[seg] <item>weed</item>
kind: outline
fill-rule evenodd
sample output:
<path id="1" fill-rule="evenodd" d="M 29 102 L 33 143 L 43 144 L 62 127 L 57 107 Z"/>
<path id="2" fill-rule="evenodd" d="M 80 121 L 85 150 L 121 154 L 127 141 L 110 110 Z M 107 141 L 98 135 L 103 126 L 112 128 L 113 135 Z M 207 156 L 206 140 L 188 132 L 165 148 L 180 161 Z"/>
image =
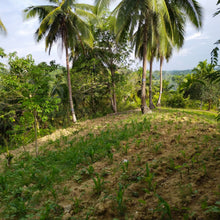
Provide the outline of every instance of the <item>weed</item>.
<path id="1" fill-rule="evenodd" d="M 105 181 L 104 180 L 101 176 L 98 175 L 100 174 L 96 174 L 96 178 L 92 178 L 94 183 L 94 189 L 96 194 L 100 195 L 102 191 L 104 188 Z"/>
<path id="2" fill-rule="evenodd" d="M 204 175 L 207 176 L 208 176 L 206 165 L 204 161 L 202 163 L 202 168 L 204 172 Z"/>
<path id="3" fill-rule="evenodd" d="M 161 219 L 167 219 L 171 220 L 172 219 L 170 206 L 169 205 L 162 197 L 157 194 L 156 195 L 158 199 L 158 205 L 156 209 L 155 208 L 154 212 L 161 212 Z"/>
<path id="4" fill-rule="evenodd" d="M 113 163 L 113 153 L 110 151 L 108 151 L 107 155 L 109 159 L 111 164 Z"/>
<path id="5" fill-rule="evenodd" d="M 147 143 L 149 148 L 150 148 L 152 140 L 152 136 L 150 135 L 148 138 Z"/>
<path id="6" fill-rule="evenodd" d="M 7 166 L 9 167 L 11 164 L 12 160 L 14 156 L 15 155 L 11 154 L 7 149 L 6 161 L 7 159 Z"/>
<path id="7" fill-rule="evenodd" d="M 137 138 L 135 146 L 138 150 L 140 147 L 141 141 L 142 140 L 138 139 Z"/>
<path id="8" fill-rule="evenodd" d="M 63 191 L 62 195 L 63 194 L 64 195 L 68 195 L 70 192 L 69 188 L 66 186 L 64 186 Z"/>
<path id="9" fill-rule="evenodd" d="M 187 201 L 186 200 L 189 195 L 190 197 L 193 196 L 193 195 L 198 193 L 198 192 L 197 190 L 193 190 L 192 185 L 193 184 L 188 183 L 190 184 L 181 185 L 181 184 L 179 185 L 180 191 L 180 196 L 183 201 Z"/>
<path id="10" fill-rule="evenodd" d="M 94 169 L 92 165 L 89 165 L 89 166 L 86 170 L 89 176 L 92 176 L 94 173 Z"/>
<path id="11" fill-rule="evenodd" d="M 87 153 L 90 158 L 92 163 L 95 161 L 95 150 L 92 148 L 90 148 Z"/>
<path id="12" fill-rule="evenodd" d="M 75 198 L 72 199 L 73 203 L 73 214 L 75 214 L 79 213 L 79 212 L 81 208 L 81 202 L 80 198 L 75 197 Z"/>
<path id="13" fill-rule="evenodd" d="M 137 154 L 136 159 L 137 164 L 140 165 L 141 165 L 141 158 L 140 154 Z"/>
<path id="14" fill-rule="evenodd" d="M 60 218 L 63 212 L 63 208 L 61 207 L 57 204 L 52 201 L 51 202 L 50 200 L 46 202 L 42 210 L 40 210 L 40 219 L 53 219 L 55 215 L 56 216 L 60 216 Z"/>
<path id="15" fill-rule="evenodd" d="M 169 120 L 166 122 L 170 125 L 171 125 L 175 122 L 173 120 Z"/>
<path id="16" fill-rule="evenodd" d="M 119 184 L 119 188 L 116 196 L 117 208 L 118 211 L 121 216 L 123 216 L 126 208 L 124 201 L 124 197 L 123 199 L 125 189 L 127 188 L 120 183 Z"/>
<path id="17" fill-rule="evenodd" d="M 127 144 L 123 145 L 123 151 L 124 155 L 127 155 L 129 147 L 129 146 L 130 145 Z"/>
<path id="18" fill-rule="evenodd" d="M 186 154 L 184 150 L 181 150 L 180 152 L 182 155 L 185 160 L 186 158 Z"/>
<path id="19" fill-rule="evenodd" d="M 175 170 L 175 164 L 173 158 L 170 158 L 169 161 L 169 169 L 171 170 Z"/>
<path id="20" fill-rule="evenodd" d="M 55 148 L 60 148 L 61 147 L 60 142 L 60 140 L 58 138 L 54 143 Z"/>
<path id="21" fill-rule="evenodd" d="M 148 164 L 149 163 L 146 163 L 145 178 L 144 180 L 146 181 L 148 185 L 148 189 L 145 189 L 146 192 L 148 192 L 152 190 L 155 191 L 156 187 L 156 183 L 154 184 L 152 183 L 154 176 L 154 174 L 150 172 L 150 170 Z"/>
<path id="22" fill-rule="evenodd" d="M 178 145 L 180 142 L 181 134 L 179 134 L 175 136 L 175 139 Z"/>
<path id="23" fill-rule="evenodd" d="M 153 147 L 153 151 L 156 155 L 157 154 L 161 152 L 162 143 L 160 142 L 158 143 L 156 143 Z"/>
<path id="24" fill-rule="evenodd" d="M 61 138 L 65 145 L 66 144 L 68 143 L 68 137 L 63 135 L 62 134 Z"/>
<path id="25" fill-rule="evenodd" d="M 203 142 L 207 148 L 208 144 L 208 143 L 211 138 L 210 136 L 206 135 L 205 134 L 203 138 Z"/>
<path id="26" fill-rule="evenodd" d="M 127 173 L 128 171 L 128 169 L 129 161 L 125 159 L 121 164 L 121 168 L 123 172 L 123 173 Z"/>
<path id="27" fill-rule="evenodd" d="M 8 188 L 8 186 L 6 176 L 0 175 L 0 192 L 3 192 L 7 190 Z"/>
<path id="28" fill-rule="evenodd" d="M 214 204 L 216 205 L 210 206 L 209 205 L 206 209 L 205 213 L 218 213 L 219 215 L 220 211 L 220 201 L 218 201 Z"/>

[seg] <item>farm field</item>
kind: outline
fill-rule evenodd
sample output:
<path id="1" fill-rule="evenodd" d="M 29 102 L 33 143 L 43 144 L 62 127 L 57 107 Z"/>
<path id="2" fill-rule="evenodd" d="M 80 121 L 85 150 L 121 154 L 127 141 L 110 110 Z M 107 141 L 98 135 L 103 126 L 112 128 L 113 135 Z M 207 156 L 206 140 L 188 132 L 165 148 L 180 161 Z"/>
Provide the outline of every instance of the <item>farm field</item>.
<path id="1" fill-rule="evenodd" d="M 138 111 L 132 111 L 109 115 L 96 119 L 80 122 L 65 130 L 60 130 L 51 135 L 40 140 L 39 154 L 36 158 L 33 145 L 22 147 L 11 152 L 14 157 L 7 163 L 6 154 L 2 153 L 0 157 L 0 219 L 116 219 L 220 219 L 220 127 L 216 120 L 216 113 L 196 110 L 162 108 L 155 110 L 152 114 L 143 115 Z"/>

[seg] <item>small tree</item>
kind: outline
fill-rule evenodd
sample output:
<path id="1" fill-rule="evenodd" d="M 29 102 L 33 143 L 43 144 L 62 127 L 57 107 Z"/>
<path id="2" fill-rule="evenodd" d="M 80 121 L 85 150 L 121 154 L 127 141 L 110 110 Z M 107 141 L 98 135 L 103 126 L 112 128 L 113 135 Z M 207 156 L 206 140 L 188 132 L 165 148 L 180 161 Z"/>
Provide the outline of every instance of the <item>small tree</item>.
<path id="1" fill-rule="evenodd" d="M 69 57 L 69 49 L 74 49 L 77 43 L 78 42 L 85 43 L 91 45 L 93 38 L 88 25 L 82 17 L 83 14 L 85 18 L 93 15 L 87 11 L 90 10 L 91 12 L 93 8 L 88 5 L 81 4 L 77 4 L 74 0 L 64 0 L 60 1 L 54 0 L 48 0 L 52 4 L 40 6 L 31 6 L 24 10 L 27 19 L 37 16 L 39 17 L 40 25 L 36 32 L 36 36 L 38 41 L 39 41 L 45 38 L 45 43 L 46 51 L 49 47 L 49 54 L 53 45 L 53 44 L 60 40 L 63 48 L 65 49 L 68 84 L 69 100 L 72 116 L 72 120 L 74 124 L 76 121 L 76 117 L 73 104 L 72 93 L 71 78 L 70 74 Z"/>
<path id="2" fill-rule="evenodd" d="M 37 142 L 39 126 L 40 122 L 47 122 L 49 114 L 55 110 L 59 101 L 56 97 L 50 97 L 50 88 L 49 83 L 51 79 L 50 75 L 41 68 L 39 66 L 35 66 L 31 55 L 29 55 L 25 58 L 19 58 L 15 53 L 9 54 L 9 73 L 5 74 L 2 74 L 2 86 L 1 93 L 5 95 L 4 103 L 1 116 L 2 118 L 6 117 L 10 114 L 10 121 L 14 122 L 14 126 L 13 130 L 15 137 L 16 134 L 30 137 L 29 132 L 30 134 L 34 133 L 35 146 L 36 150 L 36 155 L 38 155 L 38 146 Z M 10 111 L 6 112 L 6 107 Z"/>

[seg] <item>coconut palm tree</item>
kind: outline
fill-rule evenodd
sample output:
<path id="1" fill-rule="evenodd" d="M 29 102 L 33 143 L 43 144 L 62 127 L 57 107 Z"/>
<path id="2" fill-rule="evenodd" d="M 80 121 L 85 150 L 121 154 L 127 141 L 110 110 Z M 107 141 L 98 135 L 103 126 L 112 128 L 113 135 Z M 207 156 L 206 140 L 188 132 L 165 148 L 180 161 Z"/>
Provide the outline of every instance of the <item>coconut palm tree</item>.
<path id="1" fill-rule="evenodd" d="M 218 16 L 216 15 L 220 14 L 220 8 L 218 8 L 216 12 L 215 11 L 214 16 Z M 220 5 L 220 0 L 218 0 L 216 4 L 216 5 Z"/>
<path id="2" fill-rule="evenodd" d="M 7 32 L 5 27 L 2 21 L 1 20 L 0 18 L 0 33 L 6 34 Z"/>
<path id="3" fill-rule="evenodd" d="M 159 18 L 160 23 L 158 23 L 161 30 L 170 35 L 170 39 L 178 41 L 178 34 L 176 34 L 176 30 L 177 26 L 175 24 L 175 13 L 170 13 L 171 9 L 173 5 L 185 15 L 181 21 L 184 21 L 179 27 L 181 27 L 183 33 L 186 22 L 185 23 L 185 17 L 187 17 L 191 21 L 193 25 L 199 28 L 201 25 L 201 18 L 202 14 L 200 4 L 195 0 L 184 0 L 186 1 L 178 0 L 145 0 L 141 1 L 135 0 L 122 0 L 119 4 L 114 11 L 117 18 L 116 23 L 116 29 L 119 40 L 122 35 L 129 31 L 133 44 L 136 48 L 137 54 L 142 54 L 143 66 L 142 80 L 141 97 L 141 109 L 143 114 L 147 112 L 148 108 L 146 104 L 146 81 L 147 59 L 147 49 L 149 38 L 149 28 L 151 21 L 152 15 L 156 14 Z M 110 0 L 95 0 L 96 4 L 99 9 L 106 7 L 110 4 Z"/>
<path id="4" fill-rule="evenodd" d="M 76 117 L 73 104 L 72 93 L 71 80 L 69 62 L 69 54 L 68 50 L 73 49 L 77 42 L 84 43 L 92 46 L 92 42 L 93 38 L 89 26 L 86 22 L 85 17 L 89 18 L 93 17 L 92 10 L 94 9 L 92 6 L 84 4 L 77 4 L 75 0 L 48 0 L 49 4 L 50 5 L 31 6 L 24 10 L 25 18 L 28 19 L 33 17 L 38 16 L 40 24 L 39 28 L 37 29 L 35 33 L 37 41 L 45 39 L 45 46 L 46 50 L 49 49 L 49 54 L 54 43 L 60 41 L 61 45 L 65 50 L 66 58 L 67 76 L 69 99 L 72 116 L 72 121 L 76 123 Z"/>
<path id="5" fill-rule="evenodd" d="M 160 68 L 160 90 L 158 99 L 157 104 L 158 108 L 159 107 L 161 106 L 161 102 L 163 90 L 163 64 L 165 58 L 167 61 L 167 63 L 172 55 L 172 51 L 173 49 L 170 43 L 169 45 L 168 43 L 167 47 L 166 54 L 164 54 L 159 51 L 159 52 L 158 56 L 159 54 Z"/>

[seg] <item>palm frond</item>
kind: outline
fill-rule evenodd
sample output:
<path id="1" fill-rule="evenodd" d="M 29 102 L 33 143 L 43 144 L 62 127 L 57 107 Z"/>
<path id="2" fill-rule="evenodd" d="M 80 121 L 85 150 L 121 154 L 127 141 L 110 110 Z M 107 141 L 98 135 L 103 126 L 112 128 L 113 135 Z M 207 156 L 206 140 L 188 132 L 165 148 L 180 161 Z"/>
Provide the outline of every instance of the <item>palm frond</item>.
<path id="1" fill-rule="evenodd" d="M 6 34 L 7 32 L 5 27 L 2 21 L 1 20 L 0 18 L 0 33 Z"/>

